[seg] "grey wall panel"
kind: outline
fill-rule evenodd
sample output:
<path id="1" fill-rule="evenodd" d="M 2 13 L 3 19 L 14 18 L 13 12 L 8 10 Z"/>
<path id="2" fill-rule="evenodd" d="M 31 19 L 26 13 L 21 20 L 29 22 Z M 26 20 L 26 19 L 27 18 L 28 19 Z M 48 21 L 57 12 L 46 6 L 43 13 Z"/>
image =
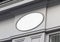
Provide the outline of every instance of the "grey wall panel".
<path id="1" fill-rule="evenodd" d="M 46 8 L 42 8 L 44 9 L 40 9 L 26 13 L 25 13 L 21 15 L 19 15 L 14 18 L 13 18 L 3 21 L 0 22 L 0 39 L 6 38 L 12 36 L 24 33 L 25 33 L 27 32 L 22 32 L 16 29 L 15 25 L 18 19 L 23 15 L 31 13 L 37 12 L 41 13 L 40 12 L 44 14 L 45 17 Z M 39 27 L 35 28 L 37 29 L 31 30 L 33 31 L 41 29 L 44 29 L 45 27 L 45 18 L 43 22 Z M 28 32 L 30 32 L 29 30 Z"/>
<path id="2" fill-rule="evenodd" d="M 49 7 L 47 10 L 47 30 L 49 28 L 56 27 L 56 26 L 59 27 L 60 25 L 60 5 L 55 5 L 57 6 Z M 59 28 L 55 28 L 57 29 Z"/>

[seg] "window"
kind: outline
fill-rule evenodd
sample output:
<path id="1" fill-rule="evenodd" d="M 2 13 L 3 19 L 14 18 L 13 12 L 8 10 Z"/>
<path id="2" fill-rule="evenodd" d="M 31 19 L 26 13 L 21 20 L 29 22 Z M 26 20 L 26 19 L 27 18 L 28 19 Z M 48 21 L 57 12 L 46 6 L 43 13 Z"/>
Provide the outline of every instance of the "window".
<path id="1" fill-rule="evenodd" d="M 26 38 L 16 38 L 18 39 L 13 39 L 12 42 L 24 42 L 24 39 Z"/>
<path id="2" fill-rule="evenodd" d="M 17 29 L 20 30 L 25 31 L 26 30 L 30 30 L 35 28 L 41 24 L 43 20 L 43 15 L 40 13 L 31 13 L 27 15 L 26 15 L 19 19 L 16 25 Z"/>
<path id="3" fill-rule="evenodd" d="M 38 33 L 40 34 L 35 34 L 27 36 L 24 36 L 20 38 L 16 38 L 11 41 L 14 42 L 44 42 L 44 37 L 45 33 Z"/>
<path id="4" fill-rule="evenodd" d="M 60 34 L 58 33 L 56 34 L 50 35 L 50 42 L 60 42 Z"/>
<path id="5" fill-rule="evenodd" d="M 39 35 L 35 35 L 31 36 L 31 41 L 34 42 L 40 42 L 41 37 L 40 33 Z"/>

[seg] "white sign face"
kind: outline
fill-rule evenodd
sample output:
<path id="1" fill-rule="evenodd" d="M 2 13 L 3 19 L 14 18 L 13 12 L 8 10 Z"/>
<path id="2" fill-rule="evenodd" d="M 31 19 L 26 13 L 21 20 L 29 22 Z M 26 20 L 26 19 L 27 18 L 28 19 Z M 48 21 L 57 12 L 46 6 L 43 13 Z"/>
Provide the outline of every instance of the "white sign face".
<path id="1" fill-rule="evenodd" d="M 35 0 L 23 0 L 23 1 L 15 3 L 5 7 L 1 8 L 0 7 L 0 11 L 1 11 L 11 8 L 24 4 Z"/>
<path id="2" fill-rule="evenodd" d="M 43 20 L 43 15 L 39 13 L 32 13 L 27 15 L 26 15 L 18 20 L 17 24 L 16 25 L 17 29 L 25 31 L 25 30 L 29 30 L 35 28 L 39 25 L 40 25 Z"/>

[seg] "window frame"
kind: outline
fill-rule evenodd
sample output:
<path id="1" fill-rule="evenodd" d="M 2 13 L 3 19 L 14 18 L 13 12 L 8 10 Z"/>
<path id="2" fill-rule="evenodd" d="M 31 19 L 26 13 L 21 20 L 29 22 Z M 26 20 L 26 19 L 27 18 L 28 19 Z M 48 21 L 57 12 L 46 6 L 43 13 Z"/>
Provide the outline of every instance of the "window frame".
<path id="1" fill-rule="evenodd" d="M 58 32 L 53 32 L 46 35 L 46 42 L 50 42 L 50 35 L 59 34 L 60 34 L 60 31 L 56 31 Z"/>
<path id="2" fill-rule="evenodd" d="M 37 34 L 29 35 L 24 37 L 20 37 L 12 39 L 12 42 L 14 42 L 14 40 L 24 39 L 25 41 L 28 37 L 30 41 L 28 42 L 32 42 L 33 39 L 30 37 L 34 37 L 38 36 L 38 38 L 35 39 L 38 39 L 39 38 L 41 42 L 42 40 L 44 42 L 44 39 L 45 33 L 39 33 Z"/>

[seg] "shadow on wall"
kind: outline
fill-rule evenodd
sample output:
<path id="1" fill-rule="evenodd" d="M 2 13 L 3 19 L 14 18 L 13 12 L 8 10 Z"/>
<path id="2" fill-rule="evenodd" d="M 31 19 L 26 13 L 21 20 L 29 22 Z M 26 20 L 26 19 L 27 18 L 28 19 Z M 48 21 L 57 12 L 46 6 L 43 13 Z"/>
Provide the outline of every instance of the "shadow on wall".
<path id="1" fill-rule="evenodd" d="M 16 7 L 3 11 L 0 12 L 0 21 L 6 20 L 6 19 L 9 19 L 21 14 L 23 14 L 27 12 L 46 7 L 46 6 L 51 7 L 60 4 L 60 0 L 42 0 L 42 1 L 37 1 L 37 2 L 30 2 L 30 3 L 24 5 Z M 31 3 L 31 4 L 30 4 Z"/>
<path id="2" fill-rule="evenodd" d="M 16 7 L 3 11 L 0 12 L 0 21 L 6 20 L 7 19 L 12 18 L 18 15 L 23 14 L 27 12 L 31 11 L 45 7 L 46 7 L 46 0 L 44 1 L 39 2 L 41 1 L 37 2 L 39 1 L 36 2 L 31 2 L 31 5 L 29 2 L 28 4 Z"/>
<path id="3" fill-rule="evenodd" d="M 50 7 L 57 5 L 60 5 L 60 0 L 47 0 L 47 6 Z"/>
<path id="4" fill-rule="evenodd" d="M 6 41 L 1 41 L 4 42 L 12 42 L 12 40 L 8 40 Z"/>

